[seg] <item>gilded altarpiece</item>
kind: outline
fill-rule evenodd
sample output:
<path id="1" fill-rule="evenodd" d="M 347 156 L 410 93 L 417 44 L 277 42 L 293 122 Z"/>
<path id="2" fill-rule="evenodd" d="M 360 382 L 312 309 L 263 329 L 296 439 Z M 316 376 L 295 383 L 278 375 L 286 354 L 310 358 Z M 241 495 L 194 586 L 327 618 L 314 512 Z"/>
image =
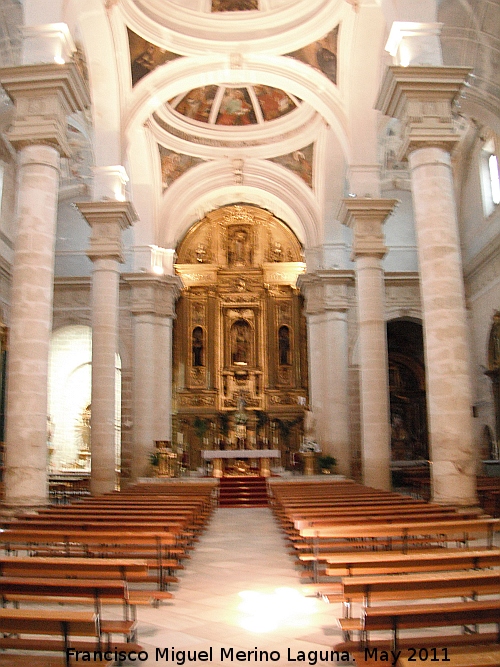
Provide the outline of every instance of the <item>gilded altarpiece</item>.
<path id="1" fill-rule="evenodd" d="M 297 276 L 305 269 L 300 243 L 287 225 L 265 210 L 248 205 L 231 205 L 211 212 L 193 226 L 178 246 L 176 270 L 185 285 L 177 306 L 177 316 L 174 327 L 174 421 L 173 436 L 185 452 L 186 463 L 191 469 L 202 465 L 200 451 L 204 449 L 239 449 L 278 448 L 282 454 L 281 465 L 291 466 L 302 439 L 304 407 L 307 402 L 307 362 L 306 329 L 301 297 L 296 287 Z"/>

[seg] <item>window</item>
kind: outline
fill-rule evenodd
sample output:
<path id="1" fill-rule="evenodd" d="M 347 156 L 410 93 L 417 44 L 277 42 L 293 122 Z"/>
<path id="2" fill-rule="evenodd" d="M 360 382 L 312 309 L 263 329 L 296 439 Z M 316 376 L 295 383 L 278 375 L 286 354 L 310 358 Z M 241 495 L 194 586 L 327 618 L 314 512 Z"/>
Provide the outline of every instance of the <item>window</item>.
<path id="1" fill-rule="evenodd" d="M 500 180 L 498 159 L 495 154 L 490 154 L 488 160 L 489 174 L 490 178 L 492 199 L 494 204 L 496 205 L 500 203 Z"/>
<path id="2" fill-rule="evenodd" d="M 486 216 L 489 216 L 500 202 L 500 177 L 498 151 L 500 145 L 496 138 L 491 137 L 484 143 L 481 155 L 481 180 L 484 211 Z"/>

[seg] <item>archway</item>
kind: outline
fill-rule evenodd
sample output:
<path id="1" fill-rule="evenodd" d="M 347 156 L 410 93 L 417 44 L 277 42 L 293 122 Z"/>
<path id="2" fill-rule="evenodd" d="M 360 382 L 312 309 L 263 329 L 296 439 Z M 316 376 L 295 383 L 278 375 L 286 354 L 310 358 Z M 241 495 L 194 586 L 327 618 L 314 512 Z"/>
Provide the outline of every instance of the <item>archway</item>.
<path id="1" fill-rule="evenodd" d="M 427 460 L 429 456 L 426 411 L 424 353 L 422 327 L 420 323 L 398 318 L 387 323 L 391 425 L 391 460 L 396 461 L 406 461 Z"/>
<path id="2" fill-rule="evenodd" d="M 92 336 L 90 327 L 83 325 L 69 325 L 56 330 L 52 336 L 49 361 L 49 402 L 47 421 L 48 466 L 52 472 L 64 472 L 69 471 L 90 472 L 91 444 L 90 423 L 91 401 Z M 116 355 L 115 367 L 116 379 L 116 404 L 115 429 L 116 467 L 120 469 L 121 449 L 121 364 L 119 355 Z"/>

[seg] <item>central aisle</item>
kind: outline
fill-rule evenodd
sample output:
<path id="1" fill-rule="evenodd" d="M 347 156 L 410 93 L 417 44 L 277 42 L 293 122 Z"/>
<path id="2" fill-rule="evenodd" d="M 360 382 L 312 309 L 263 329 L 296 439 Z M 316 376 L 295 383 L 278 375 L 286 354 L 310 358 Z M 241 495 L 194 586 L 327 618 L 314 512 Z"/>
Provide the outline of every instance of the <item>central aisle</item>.
<path id="1" fill-rule="evenodd" d="M 274 651 L 273 658 L 280 656 L 279 660 L 265 660 L 250 654 L 248 662 L 259 664 L 282 664 L 310 665 L 308 651 L 321 651 L 324 655 L 341 636 L 335 621 L 341 607 L 328 605 L 319 599 L 303 597 L 299 576 L 277 524 L 269 508 L 218 508 L 182 572 L 179 587 L 171 589 L 175 596 L 171 604 L 163 604 L 159 609 L 139 607 L 139 641 L 150 654 L 146 665 L 179 664 L 170 651 L 199 651 L 212 649 L 212 662 L 188 662 L 186 653 L 186 665 L 228 665 L 243 662 L 235 657 L 237 651 L 261 650 Z M 168 657 L 156 660 L 156 647 L 169 650 Z M 300 661 L 299 651 L 305 652 L 306 660 Z M 333 664 L 318 659 L 318 664 Z M 233 648 L 233 662 L 230 656 L 229 648 Z"/>

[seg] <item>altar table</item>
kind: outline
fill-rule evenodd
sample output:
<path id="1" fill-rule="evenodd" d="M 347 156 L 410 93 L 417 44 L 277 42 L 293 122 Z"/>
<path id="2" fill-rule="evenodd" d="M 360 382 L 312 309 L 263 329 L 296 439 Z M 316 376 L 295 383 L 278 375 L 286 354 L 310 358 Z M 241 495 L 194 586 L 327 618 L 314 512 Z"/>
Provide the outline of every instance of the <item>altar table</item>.
<path id="1" fill-rule="evenodd" d="M 256 458 L 260 460 L 260 474 L 264 477 L 270 477 L 269 458 L 279 458 L 281 454 L 280 450 L 276 449 L 244 450 L 239 450 L 202 450 L 201 454 L 203 459 L 208 460 L 212 460 L 213 464 L 213 469 L 212 476 L 219 478 L 223 476 L 223 459 L 252 459 Z"/>

